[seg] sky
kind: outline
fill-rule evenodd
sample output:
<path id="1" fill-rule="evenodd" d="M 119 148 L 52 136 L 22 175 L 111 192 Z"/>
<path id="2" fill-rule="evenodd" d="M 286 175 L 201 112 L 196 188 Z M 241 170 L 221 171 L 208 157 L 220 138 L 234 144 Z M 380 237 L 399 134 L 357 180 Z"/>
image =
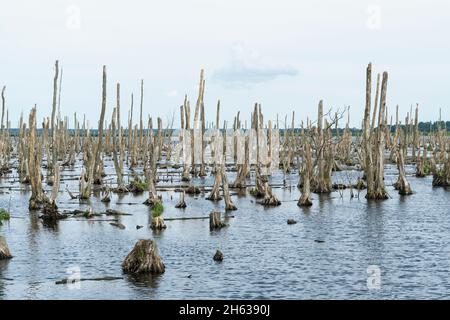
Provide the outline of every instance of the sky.
<path id="1" fill-rule="evenodd" d="M 72 120 L 74 111 L 96 124 L 100 113 L 102 65 L 108 66 L 107 118 L 110 119 L 115 102 L 115 83 L 121 83 L 121 119 L 126 122 L 132 92 L 135 98 L 135 111 L 138 107 L 140 80 L 144 79 L 144 113 L 167 122 L 174 113 L 175 123 L 179 124 L 179 109 L 186 93 L 193 106 L 197 98 L 200 69 L 205 69 L 205 107 L 207 121 L 214 121 L 217 99 L 221 100 L 221 119 L 231 122 L 239 110 L 243 120 L 248 120 L 255 102 L 261 103 L 264 119 L 281 119 L 295 111 L 296 123 L 316 117 L 318 101 L 323 99 L 325 109 L 338 110 L 350 105 L 350 126 L 359 127 L 363 115 L 365 92 L 365 69 L 370 61 L 373 65 L 373 82 L 376 83 L 376 73 L 389 72 L 387 103 L 392 115 L 398 103 L 402 120 L 413 104 L 419 103 L 421 121 L 437 120 L 441 107 L 443 119 L 450 119 L 450 43 L 448 35 L 450 28 L 450 2 L 445 0 L 370 0 L 275 1 L 259 0 L 180 0 L 151 1 L 79 0 L 16 0 L 3 3 L 0 13 L 0 86 L 6 85 L 6 106 L 9 110 L 12 127 L 16 127 L 21 111 L 26 115 L 36 103 L 39 120 L 51 114 L 54 62 L 58 58 L 63 69 L 61 112 Z"/>

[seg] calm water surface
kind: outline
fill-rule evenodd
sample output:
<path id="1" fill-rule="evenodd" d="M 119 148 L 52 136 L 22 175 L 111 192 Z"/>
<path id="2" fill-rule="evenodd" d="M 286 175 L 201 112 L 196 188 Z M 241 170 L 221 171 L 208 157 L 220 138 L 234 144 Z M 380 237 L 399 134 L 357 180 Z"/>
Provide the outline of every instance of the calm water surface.
<path id="1" fill-rule="evenodd" d="M 393 199 L 379 202 L 368 202 L 362 192 L 359 198 L 350 199 L 349 191 L 345 191 L 342 199 L 337 191 L 327 195 L 312 194 L 313 206 L 306 209 L 297 207 L 296 202 L 300 194 L 296 186 L 298 176 L 295 172 L 287 178 L 293 188 L 273 188 L 283 204 L 274 208 L 263 208 L 250 196 L 233 195 L 233 200 L 238 209 L 227 220 L 229 227 L 210 233 L 208 220 L 166 221 L 167 229 L 156 234 L 149 228 L 151 213 L 142 203 L 148 194 L 119 196 L 113 195 L 109 207 L 133 214 L 119 219 L 127 228 L 121 231 L 107 223 L 72 218 L 62 221 L 53 229 L 43 226 L 37 213 L 28 213 L 29 190 L 17 190 L 25 187 L 4 178 L 0 183 L 0 207 L 11 207 L 12 219 L 0 227 L 0 234 L 6 238 L 14 258 L 8 261 L 0 261 L 0 299 L 283 299 L 349 299 L 353 298 L 436 299 L 450 298 L 450 190 L 431 187 L 431 177 L 419 179 L 409 175 L 409 180 L 415 193 L 407 197 L 400 197 L 392 187 L 386 187 Z M 150 238 L 156 241 L 167 271 L 162 275 L 137 279 L 122 274 L 121 263 L 136 241 L 142 238 Z M 173 192 L 161 192 L 165 208 L 164 217 L 207 216 L 212 209 L 223 210 L 224 202 L 214 203 L 204 199 L 205 194 L 185 197 L 188 207 L 183 210 L 174 208 L 180 194 Z M 84 281 L 78 286 L 56 285 L 55 281 L 68 277 L 68 268 L 79 268 L 82 278 L 116 276 L 124 279 L 111 281 Z M 367 289 L 367 268 L 372 265 L 380 266 L 381 274 L 381 289 Z M 61 192 L 58 200 L 60 210 L 79 208 L 78 200 L 69 200 L 67 193 Z M 96 196 L 82 208 L 92 205 L 95 211 L 105 211 L 105 206 Z M 397 169 L 386 167 L 386 184 L 390 186 L 396 179 Z M 213 262 L 212 257 L 218 248 L 224 253 L 224 261 L 220 263 Z M 348 174 L 341 172 L 334 175 L 335 182 L 343 182 Z M 77 181 L 62 181 L 73 191 L 77 190 Z M 193 183 L 211 185 L 211 176 Z M 275 174 L 271 181 L 281 184 L 283 177 Z M 297 220 L 296 225 L 286 225 L 289 218 Z M 66 171 L 65 175 L 80 172 L 78 167 L 74 172 Z M 229 173 L 229 180 L 234 180 L 234 173 Z M 145 226 L 137 231 L 136 225 Z M 407 168 L 410 174 L 414 168 Z"/>

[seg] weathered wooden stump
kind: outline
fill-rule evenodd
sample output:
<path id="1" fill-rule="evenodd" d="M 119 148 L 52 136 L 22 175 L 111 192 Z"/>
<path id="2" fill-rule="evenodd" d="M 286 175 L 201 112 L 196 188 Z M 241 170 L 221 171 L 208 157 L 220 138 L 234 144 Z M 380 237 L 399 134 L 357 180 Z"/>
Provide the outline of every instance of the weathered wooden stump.
<path id="1" fill-rule="evenodd" d="M 9 259 L 13 258 L 10 252 L 8 246 L 4 237 L 0 236 L 0 260 Z"/>
<path id="2" fill-rule="evenodd" d="M 49 202 L 45 203 L 43 208 L 42 210 L 43 214 L 41 217 L 45 223 L 52 224 L 56 223 L 59 219 L 63 219 L 67 216 L 61 214 L 58 212 L 58 208 L 55 202 Z"/>
<path id="3" fill-rule="evenodd" d="M 210 224 L 210 230 L 219 229 L 224 227 L 227 225 L 222 221 L 221 220 L 221 213 L 216 211 L 212 211 L 210 214 L 209 218 Z"/>
<path id="4" fill-rule="evenodd" d="M 213 260 L 216 261 L 220 262 L 223 261 L 223 253 L 219 250 L 218 249 L 213 257 Z"/>
<path id="5" fill-rule="evenodd" d="M 312 206 L 312 202 L 309 196 L 309 194 L 303 193 L 302 193 L 300 198 L 297 204 L 298 206 L 303 207 L 307 207 Z"/>
<path id="6" fill-rule="evenodd" d="M 197 194 L 201 193 L 201 191 L 199 187 L 197 186 L 188 186 L 190 187 L 186 188 L 185 193 L 188 194 Z"/>
<path id="7" fill-rule="evenodd" d="M 132 251 L 126 257 L 122 264 L 122 269 L 125 273 L 136 274 L 162 274 L 165 270 L 165 266 L 160 257 L 158 253 L 156 243 L 152 240 L 148 240 L 140 239 L 135 245 Z"/>
<path id="8" fill-rule="evenodd" d="M 156 217 L 152 217 L 151 225 L 151 229 L 156 230 L 162 230 L 166 228 L 166 226 L 164 222 L 164 220 L 162 216 L 158 216 Z"/>
<path id="9" fill-rule="evenodd" d="M 180 200 L 179 201 L 175 206 L 175 208 L 186 208 L 187 206 L 185 202 L 185 191 L 183 191 L 180 196 Z"/>

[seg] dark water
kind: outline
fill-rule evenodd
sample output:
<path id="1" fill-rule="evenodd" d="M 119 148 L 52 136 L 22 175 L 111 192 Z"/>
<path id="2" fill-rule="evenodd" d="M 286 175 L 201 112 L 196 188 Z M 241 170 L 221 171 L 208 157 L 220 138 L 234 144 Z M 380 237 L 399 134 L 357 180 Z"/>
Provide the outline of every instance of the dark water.
<path id="1" fill-rule="evenodd" d="M 127 229 L 121 231 L 105 222 L 95 222 L 81 218 L 79 222 L 71 218 L 63 221 L 54 229 L 43 226 L 36 213 L 29 214 L 27 207 L 30 194 L 26 191 L 8 190 L 7 186 L 20 187 L 6 179 L 1 182 L 0 206 L 6 208 L 11 198 L 12 219 L 0 227 L 0 234 L 6 238 L 14 259 L 0 262 L 0 299 L 163 299 L 180 298 L 268 299 L 383 298 L 406 299 L 450 298 L 450 190 L 431 187 L 431 177 L 420 179 L 410 176 L 409 180 L 415 193 L 407 197 L 400 197 L 392 187 L 386 187 L 393 199 L 379 202 L 368 202 L 362 192 L 359 198 L 350 199 L 349 191 L 345 191 L 342 198 L 337 191 L 325 196 L 313 195 L 313 207 L 306 209 L 297 207 L 296 202 L 300 193 L 295 186 L 298 176 L 293 174 L 288 178 L 293 188 L 274 188 L 274 192 L 284 202 L 277 208 L 266 208 L 254 203 L 254 197 L 233 195 L 233 200 L 238 208 L 228 220 L 229 227 L 210 233 L 208 220 L 166 221 L 167 229 L 157 234 L 148 227 L 151 221 L 149 208 L 141 204 L 148 195 L 119 197 L 115 194 L 109 207 L 133 214 L 119 218 Z M 167 271 L 161 276 L 135 279 L 122 274 L 121 263 L 136 241 L 142 238 L 155 238 Z M 205 216 L 214 208 L 223 210 L 223 201 L 217 204 L 203 199 L 206 195 L 186 196 L 186 210 L 174 209 L 179 193 L 162 192 L 165 209 L 164 217 Z M 82 278 L 93 278 L 103 276 L 123 276 L 122 280 L 106 281 L 83 281 L 80 286 L 56 285 L 55 281 L 68 277 L 67 269 L 79 268 Z M 380 289 L 369 289 L 367 267 L 377 265 L 381 271 Z M 69 200 L 67 193 L 61 192 L 58 201 L 61 210 L 79 208 L 78 200 Z M 386 173 L 386 185 L 395 181 L 396 170 L 388 167 Z M 223 263 L 216 263 L 211 259 L 217 249 L 221 249 L 225 257 Z M 106 206 L 93 197 L 91 204 L 95 211 L 104 211 Z M 346 173 L 340 172 L 333 178 L 338 182 L 345 180 Z M 77 189 L 77 181 L 62 181 L 73 190 Z M 286 225 L 287 218 L 297 219 L 298 224 Z M 282 175 L 272 177 L 275 183 L 281 183 Z M 209 176 L 203 183 L 212 185 Z M 135 225 L 144 225 L 138 231 Z"/>

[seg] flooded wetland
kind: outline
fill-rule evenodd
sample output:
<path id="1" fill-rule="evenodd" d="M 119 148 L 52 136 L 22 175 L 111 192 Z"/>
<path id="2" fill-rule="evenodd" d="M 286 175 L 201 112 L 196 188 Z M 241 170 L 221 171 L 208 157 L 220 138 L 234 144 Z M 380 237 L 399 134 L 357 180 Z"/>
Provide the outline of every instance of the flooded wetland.
<path id="1" fill-rule="evenodd" d="M 449 137 L 443 121 L 437 121 L 427 132 L 419 131 L 419 105 L 407 115 L 403 125 L 397 110 L 386 105 L 388 74 L 384 72 L 372 89 L 372 66 L 368 65 L 365 112 L 361 130 L 349 130 L 348 109 L 328 111 L 319 101 L 316 120 L 296 119 L 294 113 L 287 120 L 265 119 L 260 103 L 249 108 L 250 121 L 244 123 L 239 112 L 230 123 L 220 118 L 220 101 L 216 109 L 216 122 L 206 122 L 203 97 L 206 84 L 201 71 L 198 96 L 192 107 L 185 97 L 176 124 L 141 115 L 136 125 L 136 107 L 128 109 L 121 105 L 119 83 L 115 91 L 116 105 L 106 107 L 106 67 L 103 71 L 102 109 L 98 128 L 89 128 L 89 122 L 55 116 L 58 92 L 58 67 L 55 63 L 53 115 L 40 122 L 34 109 L 21 117 L 18 131 L 11 130 L 11 121 L 2 119 L 1 144 L 0 207 L 3 211 L 0 229 L 0 299 L 381 299 L 449 299 L 450 289 L 450 150 Z M 126 124 L 121 123 L 120 108 L 128 110 Z"/>

